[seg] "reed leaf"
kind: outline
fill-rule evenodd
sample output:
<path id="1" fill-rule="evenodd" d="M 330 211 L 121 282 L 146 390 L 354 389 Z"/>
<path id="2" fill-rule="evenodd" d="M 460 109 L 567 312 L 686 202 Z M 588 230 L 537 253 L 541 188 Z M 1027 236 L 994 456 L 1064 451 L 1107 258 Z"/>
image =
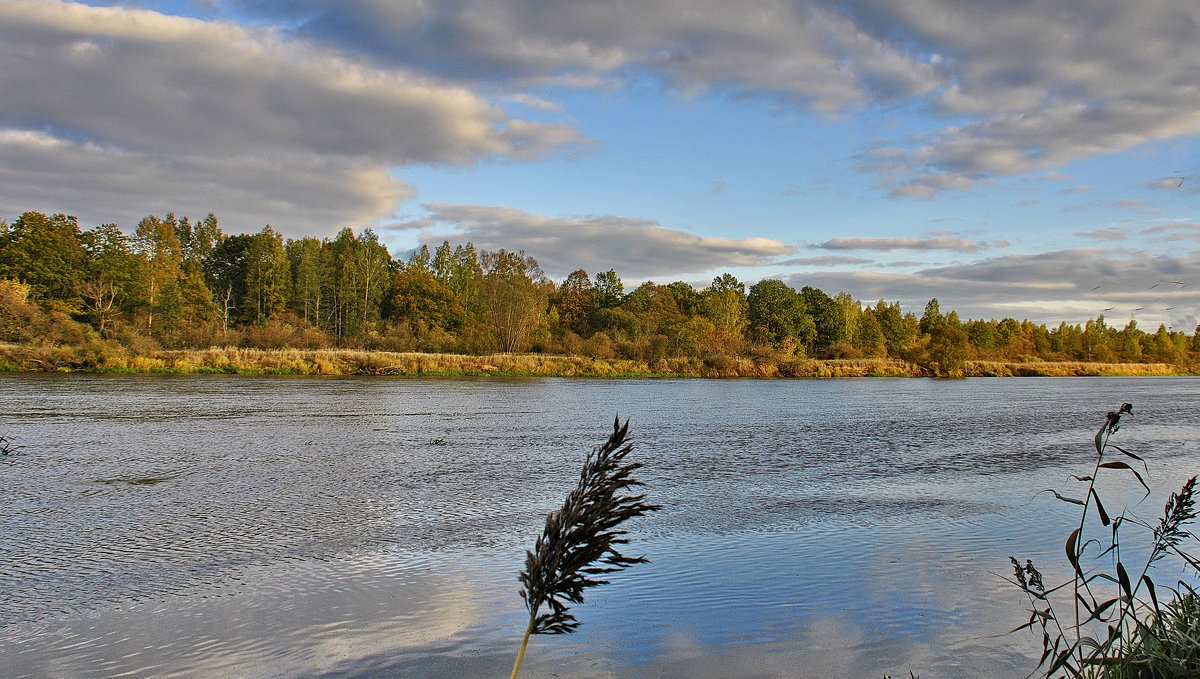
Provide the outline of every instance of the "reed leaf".
<path id="1" fill-rule="evenodd" d="M 643 485 L 633 474 L 644 465 L 624 459 L 633 449 L 626 441 L 629 423 L 622 425 L 618 416 L 607 441 L 588 455 L 575 488 L 568 493 L 560 509 L 547 515 L 543 532 L 526 556 L 525 569 L 519 574 L 520 594 L 531 616 L 512 675 L 517 677 L 530 634 L 565 634 L 574 632 L 580 624 L 570 611 L 571 604 L 584 604 L 584 589 L 608 583 L 604 576 L 648 560 L 643 557 L 629 557 L 620 551 L 628 541 L 620 526 L 627 520 L 660 509 L 659 505 L 647 503 L 644 494 L 635 494 L 632 489 Z"/>
<path id="2" fill-rule="evenodd" d="M 1197 537 L 1186 529 L 1197 517 L 1195 476 L 1168 499 L 1161 519 L 1153 526 L 1128 513 L 1128 507 L 1114 514 L 1111 502 L 1106 506 L 1096 483 L 1099 473 L 1130 472 L 1148 494 L 1150 490 L 1143 473 L 1149 470 L 1143 458 L 1109 443 L 1110 436 L 1118 430 L 1123 415 L 1132 413 L 1132 406 L 1125 402 L 1118 410 L 1109 412 L 1095 436 L 1096 452 L 1092 474 L 1071 477 L 1088 485 L 1081 499 L 1064 496 L 1053 490 L 1045 490 L 1061 501 L 1081 506 L 1079 524 L 1068 535 L 1063 549 L 1073 572 L 1070 580 L 1044 590 L 1035 586 L 1029 569 L 1010 556 L 1016 583 L 1030 599 L 1030 620 L 1016 629 L 1042 628 L 1042 653 L 1034 673 L 1049 679 L 1142 679 L 1200 677 L 1200 602 L 1189 585 L 1181 581 L 1170 600 L 1160 601 L 1158 588 L 1148 573 L 1155 562 L 1170 555 L 1183 561 L 1192 571 L 1200 571 L 1200 561 L 1183 546 Z M 1122 526 L 1152 530 L 1153 542 L 1145 562 L 1137 570 L 1122 554 Z M 1069 587 L 1071 591 L 1069 614 L 1058 615 L 1050 594 Z M 1109 528 L 1110 538 L 1088 537 L 1093 504 L 1100 523 Z M 1112 447 L 1144 468 L 1140 471 L 1126 461 L 1104 460 L 1107 449 Z M 1111 558 L 1112 573 L 1096 566 Z M 1087 550 L 1095 542 L 1097 555 Z"/>

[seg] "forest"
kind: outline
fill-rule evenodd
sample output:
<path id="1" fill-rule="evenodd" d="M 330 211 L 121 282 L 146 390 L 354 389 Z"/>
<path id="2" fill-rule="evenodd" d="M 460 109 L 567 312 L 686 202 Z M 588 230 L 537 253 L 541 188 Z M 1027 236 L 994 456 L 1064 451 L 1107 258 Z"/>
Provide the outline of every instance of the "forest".
<path id="1" fill-rule="evenodd" d="M 885 299 L 866 304 L 841 291 L 833 295 L 809 285 L 796 290 L 780 280 L 766 279 L 749 286 L 726 272 L 700 290 L 685 282 L 645 283 L 627 291 L 615 269 L 592 274 L 581 269 L 556 282 L 545 275 L 534 258 L 522 252 L 478 251 L 471 243 L 419 248 L 406 259 L 395 259 L 373 231 L 344 229 L 332 238 L 285 239 L 269 225 L 256 234 L 224 234 L 212 213 L 197 221 L 171 214 L 144 217 L 129 234 L 113 223 L 82 230 L 73 216 L 27 212 L 10 222 L 0 221 L 0 343 L 43 346 L 91 346 L 101 353 L 232 347 L 263 349 L 342 349 L 472 355 L 520 353 L 634 360 L 648 364 L 686 357 L 716 369 L 735 361 L 769 362 L 785 375 L 791 363 L 814 359 L 897 359 L 939 375 L 961 374 L 971 361 L 1127 363 L 1163 363 L 1191 373 L 1200 361 L 1200 332 L 1190 335 L 1161 326 L 1148 332 L 1132 321 L 1118 330 L 1099 316 L 1081 326 L 1062 323 L 1052 327 L 1019 319 L 963 319 L 931 298 L 919 315 Z"/>

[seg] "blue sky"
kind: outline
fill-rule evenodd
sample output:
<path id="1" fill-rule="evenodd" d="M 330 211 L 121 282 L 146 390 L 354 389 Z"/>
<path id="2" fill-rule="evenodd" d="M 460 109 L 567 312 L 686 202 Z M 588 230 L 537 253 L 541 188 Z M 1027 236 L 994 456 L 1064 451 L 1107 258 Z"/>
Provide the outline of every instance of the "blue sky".
<path id="1" fill-rule="evenodd" d="M 584 2 L 565 0 L 228 0 L 102 3 L 0 0 L 0 220 L 31 210 L 77 214 L 84 228 L 110 221 L 129 229 L 146 213 L 217 214 L 226 232 L 254 232 L 269 223 L 287 236 L 331 236 L 344 226 L 375 229 L 396 253 L 443 239 L 528 252 L 559 280 L 573 269 L 616 270 L 626 282 L 683 280 L 702 285 L 726 270 L 749 284 L 770 276 L 871 302 L 883 298 L 919 313 L 930 296 L 966 317 L 1081 322 L 1103 312 L 1111 323 L 1193 330 L 1200 314 L 1200 7 L 1190 0 L 1025 2 L 799 0 Z"/>

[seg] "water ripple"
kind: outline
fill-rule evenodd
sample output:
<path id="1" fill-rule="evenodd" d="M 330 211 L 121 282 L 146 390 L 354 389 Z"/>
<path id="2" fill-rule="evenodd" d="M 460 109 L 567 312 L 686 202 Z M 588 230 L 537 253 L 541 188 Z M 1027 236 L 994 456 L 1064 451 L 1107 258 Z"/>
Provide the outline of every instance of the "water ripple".
<path id="1" fill-rule="evenodd" d="M 0 465 L 0 664 L 16 677 L 421 676 L 492 673 L 508 663 L 509 629 L 523 625 L 514 574 L 544 519 L 573 484 L 586 451 L 603 437 L 612 412 L 630 415 L 647 492 L 664 510 L 630 524 L 631 549 L 652 559 L 588 598 L 587 623 L 575 640 L 544 641 L 544 669 L 601 666 L 629 676 L 672 676 L 719 651 L 800 661 L 795 648 L 839 648 L 875 676 L 882 661 L 936 647 L 916 668 L 956 668 L 954 655 L 969 648 L 1000 664 L 1021 655 L 1005 643 L 981 644 L 977 637 L 1010 621 L 977 600 L 1002 601 L 1004 584 L 993 574 L 1014 550 L 1037 559 L 1060 554 L 1063 508 L 1034 496 L 1087 462 L 1095 413 L 1132 400 L 1139 412 L 1124 432 L 1153 452 L 1153 478 L 1172 483 L 1194 469 L 1200 446 L 1196 381 L 864 381 L 840 382 L 301 380 L 0 375 L 0 431 L 22 440 L 22 454 Z"/>

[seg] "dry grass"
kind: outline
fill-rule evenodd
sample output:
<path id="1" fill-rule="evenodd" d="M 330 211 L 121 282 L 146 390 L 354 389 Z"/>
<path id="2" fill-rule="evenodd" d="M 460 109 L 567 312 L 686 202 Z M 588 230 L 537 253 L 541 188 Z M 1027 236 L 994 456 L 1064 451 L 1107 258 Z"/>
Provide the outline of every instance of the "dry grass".
<path id="1" fill-rule="evenodd" d="M 77 346 L 0 343 L 0 371 L 72 371 L 144 373 L 337 375 L 523 376 L 606 377 L 683 377 L 772 379 L 779 378 L 915 377 L 927 375 L 919 366 L 899 359 L 883 358 L 777 360 L 724 355 L 637 360 L 544 354 L 498 354 L 479 356 L 456 354 L 376 351 L 356 349 L 259 349 L 223 346 L 204 349 L 168 350 L 148 347 L 136 352 L 111 341 L 97 340 Z M 1187 374 L 1180 367 L 1159 363 L 1013 362 L 968 361 L 965 376 L 1134 376 Z"/>
<path id="2" fill-rule="evenodd" d="M 1056 377 L 1079 376 L 1161 376 L 1187 374 L 1180 367 L 1162 363 L 1097 363 L 1070 361 L 1056 362 L 1037 361 L 1030 362 L 967 361 L 967 372 L 968 376 L 1039 376 Z"/>

